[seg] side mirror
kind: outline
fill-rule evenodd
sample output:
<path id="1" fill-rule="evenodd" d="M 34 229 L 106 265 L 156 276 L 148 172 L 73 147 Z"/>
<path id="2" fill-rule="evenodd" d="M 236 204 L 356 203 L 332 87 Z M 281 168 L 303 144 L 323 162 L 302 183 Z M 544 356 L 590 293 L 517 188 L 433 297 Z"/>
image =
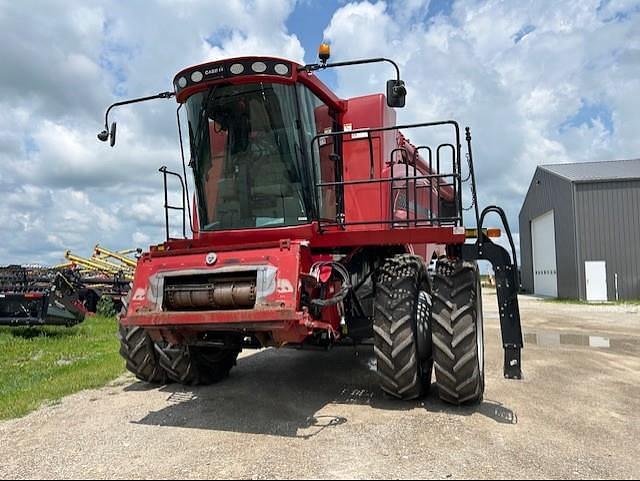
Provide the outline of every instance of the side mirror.
<path id="1" fill-rule="evenodd" d="M 386 86 L 387 84 L 387 103 L 389 107 L 397 108 L 401 108 L 405 106 L 406 100 L 406 96 L 407 92 L 404 81 L 400 80 L 388 80 Z"/>
<path id="2" fill-rule="evenodd" d="M 110 133 L 110 146 L 113 148 L 116 142 L 116 129 L 117 125 L 116 122 L 113 122 L 111 126 Z"/>
<path id="3" fill-rule="evenodd" d="M 110 140 L 110 146 L 113 148 L 116 142 L 116 122 L 113 122 L 111 126 L 110 132 L 106 130 L 104 130 L 97 135 L 98 139 L 103 142 Z"/>

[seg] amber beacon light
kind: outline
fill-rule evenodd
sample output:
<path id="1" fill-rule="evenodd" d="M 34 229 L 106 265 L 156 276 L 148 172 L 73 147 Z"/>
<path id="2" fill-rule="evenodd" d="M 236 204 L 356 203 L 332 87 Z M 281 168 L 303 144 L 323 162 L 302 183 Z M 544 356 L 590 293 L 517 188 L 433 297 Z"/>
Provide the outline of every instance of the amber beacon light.
<path id="1" fill-rule="evenodd" d="M 322 63 L 326 63 L 329 60 L 330 56 L 330 46 L 328 43 L 322 42 L 318 50 L 318 54 L 319 58 L 322 62 Z"/>

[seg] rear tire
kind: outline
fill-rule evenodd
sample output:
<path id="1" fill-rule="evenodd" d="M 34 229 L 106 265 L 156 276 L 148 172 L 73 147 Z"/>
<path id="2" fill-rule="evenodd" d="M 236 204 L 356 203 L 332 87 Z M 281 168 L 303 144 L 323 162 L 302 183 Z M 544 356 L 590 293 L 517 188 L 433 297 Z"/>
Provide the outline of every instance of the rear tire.
<path id="1" fill-rule="evenodd" d="M 445 260 L 438 263 L 434 279 L 432 322 L 434 362 L 436 380 L 441 400 L 451 404 L 481 403 L 484 392 L 484 346 L 481 290 L 479 270 L 476 262 L 469 262 Z"/>
<path id="2" fill-rule="evenodd" d="M 162 367 L 167 373 L 171 380 L 186 385 L 209 385 L 219 382 L 228 377 L 230 370 L 235 366 L 239 351 L 214 348 L 208 348 L 184 345 L 178 345 L 165 348 L 157 348 L 157 353 Z"/>
<path id="3" fill-rule="evenodd" d="M 430 386 L 432 365 L 431 352 L 430 331 L 428 327 L 430 302 L 428 280 L 425 267 L 421 258 L 413 255 L 399 255 L 387 260 L 379 270 L 376 285 L 374 328 L 374 350 L 377 361 L 377 370 L 380 377 L 381 389 L 389 395 L 402 400 L 414 400 L 424 395 Z"/>

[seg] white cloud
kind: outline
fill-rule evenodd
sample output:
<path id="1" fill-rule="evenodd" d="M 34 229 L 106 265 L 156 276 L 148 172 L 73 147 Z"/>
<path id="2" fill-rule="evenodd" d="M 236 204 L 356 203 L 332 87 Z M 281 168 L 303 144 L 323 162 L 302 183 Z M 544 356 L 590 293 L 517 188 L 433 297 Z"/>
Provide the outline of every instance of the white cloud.
<path id="1" fill-rule="evenodd" d="M 151 237 L 148 235 L 142 232 L 137 231 L 133 233 L 132 238 L 133 245 L 138 246 L 143 249 L 147 247 L 151 241 Z"/>
<path id="2" fill-rule="evenodd" d="M 263 55 L 280 57 L 290 59 L 302 63 L 304 55 L 304 50 L 296 36 L 290 36 L 281 32 L 274 37 L 273 34 L 269 35 L 269 41 L 265 43 L 266 37 L 248 35 L 236 30 L 219 46 L 212 46 L 207 42 L 203 43 L 204 56 L 206 59 L 215 60 L 225 58 L 245 56 L 249 52 L 253 55 Z"/>
<path id="3" fill-rule="evenodd" d="M 88 250 L 102 237 L 113 239 L 112 234 L 121 228 L 121 222 L 109 209 L 93 203 L 86 192 L 67 188 L 53 191 L 47 188 L 25 185 L 18 188 L 5 197 L 0 205 L 0 225 L 9 226 L 3 233 L 3 243 L 9 252 L 13 252 L 18 256 L 29 256 L 30 262 L 52 263 L 61 258 L 66 248 L 77 250 Z"/>
<path id="4" fill-rule="evenodd" d="M 451 17 L 438 16 L 419 23 L 392 3 L 350 2 L 336 12 L 324 35 L 332 42 L 334 56 L 343 59 L 370 56 L 385 56 L 398 59 L 408 88 L 407 108 L 398 115 L 403 121 L 428 121 L 453 117 L 472 127 L 476 168 L 481 204 L 498 203 L 507 208 L 514 230 L 520 206 L 536 165 L 545 163 L 637 157 L 640 153 L 640 139 L 637 135 L 640 82 L 640 16 L 637 2 L 609 2 L 600 10 L 600 0 L 516 2 L 460 0 L 455 3 Z M 338 72 L 339 93 L 344 96 L 380 91 L 386 78 L 392 78 L 385 66 L 347 68 Z M 611 111 L 612 132 L 600 117 L 560 128 L 566 121 L 575 116 L 584 102 L 604 106 Z M 617 21 L 610 21 L 614 13 L 631 12 L 634 7 L 636 12 L 619 15 Z"/>
<path id="5" fill-rule="evenodd" d="M 284 24 L 296 4 L 293 0 L 284 1 L 256 0 L 235 11 L 237 27 L 225 26 L 231 32 L 216 45 L 211 45 L 210 41 L 205 40 L 202 45 L 204 58 L 214 60 L 225 58 L 252 55 L 268 55 L 286 58 L 297 61 L 302 63 L 304 56 L 304 50 L 297 36 L 286 31 Z"/>
<path id="6" fill-rule="evenodd" d="M 104 109 L 120 95 L 129 98 L 171 89 L 173 75 L 183 67 L 215 57 L 253 52 L 302 59 L 305 53 L 297 37 L 286 30 L 285 23 L 294 6 L 294 0 L 214 0 L 131 2 L 113 3 L 106 0 L 90 0 L 82 3 L 54 2 L 9 2 L 0 0 L 0 58 L 4 59 L 0 75 L 0 222 L 5 227 L 0 235 L 0 263 L 37 262 L 56 263 L 67 249 L 88 253 L 97 240 L 114 249 L 164 240 L 163 184 L 158 169 L 162 164 L 181 171 L 175 122 L 175 101 L 161 101 L 116 110 L 113 119 L 118 121 L 118 145 L 113 149 L 97 141 L 96 134 L 102 128 Z"/>

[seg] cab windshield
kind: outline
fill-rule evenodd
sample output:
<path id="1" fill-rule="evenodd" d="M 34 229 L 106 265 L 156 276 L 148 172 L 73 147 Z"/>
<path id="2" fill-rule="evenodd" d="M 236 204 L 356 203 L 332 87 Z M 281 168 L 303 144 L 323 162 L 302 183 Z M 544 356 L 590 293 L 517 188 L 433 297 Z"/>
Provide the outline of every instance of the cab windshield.
<path id="1" fill-rule="evenodd" d="M 187 101 L 187 108 L 193 165 L 198 201 L 201 230 L 220 230 L 288 226 L 308 223 L 312 218 L 313 200 L 309 170 L 303 163 L 307 157 L 302 141 L 304 128 L 299 118 L 296 88 L 291 85 L 263 83 L 240 85 L 221 85 L 191 96 Z"/>

